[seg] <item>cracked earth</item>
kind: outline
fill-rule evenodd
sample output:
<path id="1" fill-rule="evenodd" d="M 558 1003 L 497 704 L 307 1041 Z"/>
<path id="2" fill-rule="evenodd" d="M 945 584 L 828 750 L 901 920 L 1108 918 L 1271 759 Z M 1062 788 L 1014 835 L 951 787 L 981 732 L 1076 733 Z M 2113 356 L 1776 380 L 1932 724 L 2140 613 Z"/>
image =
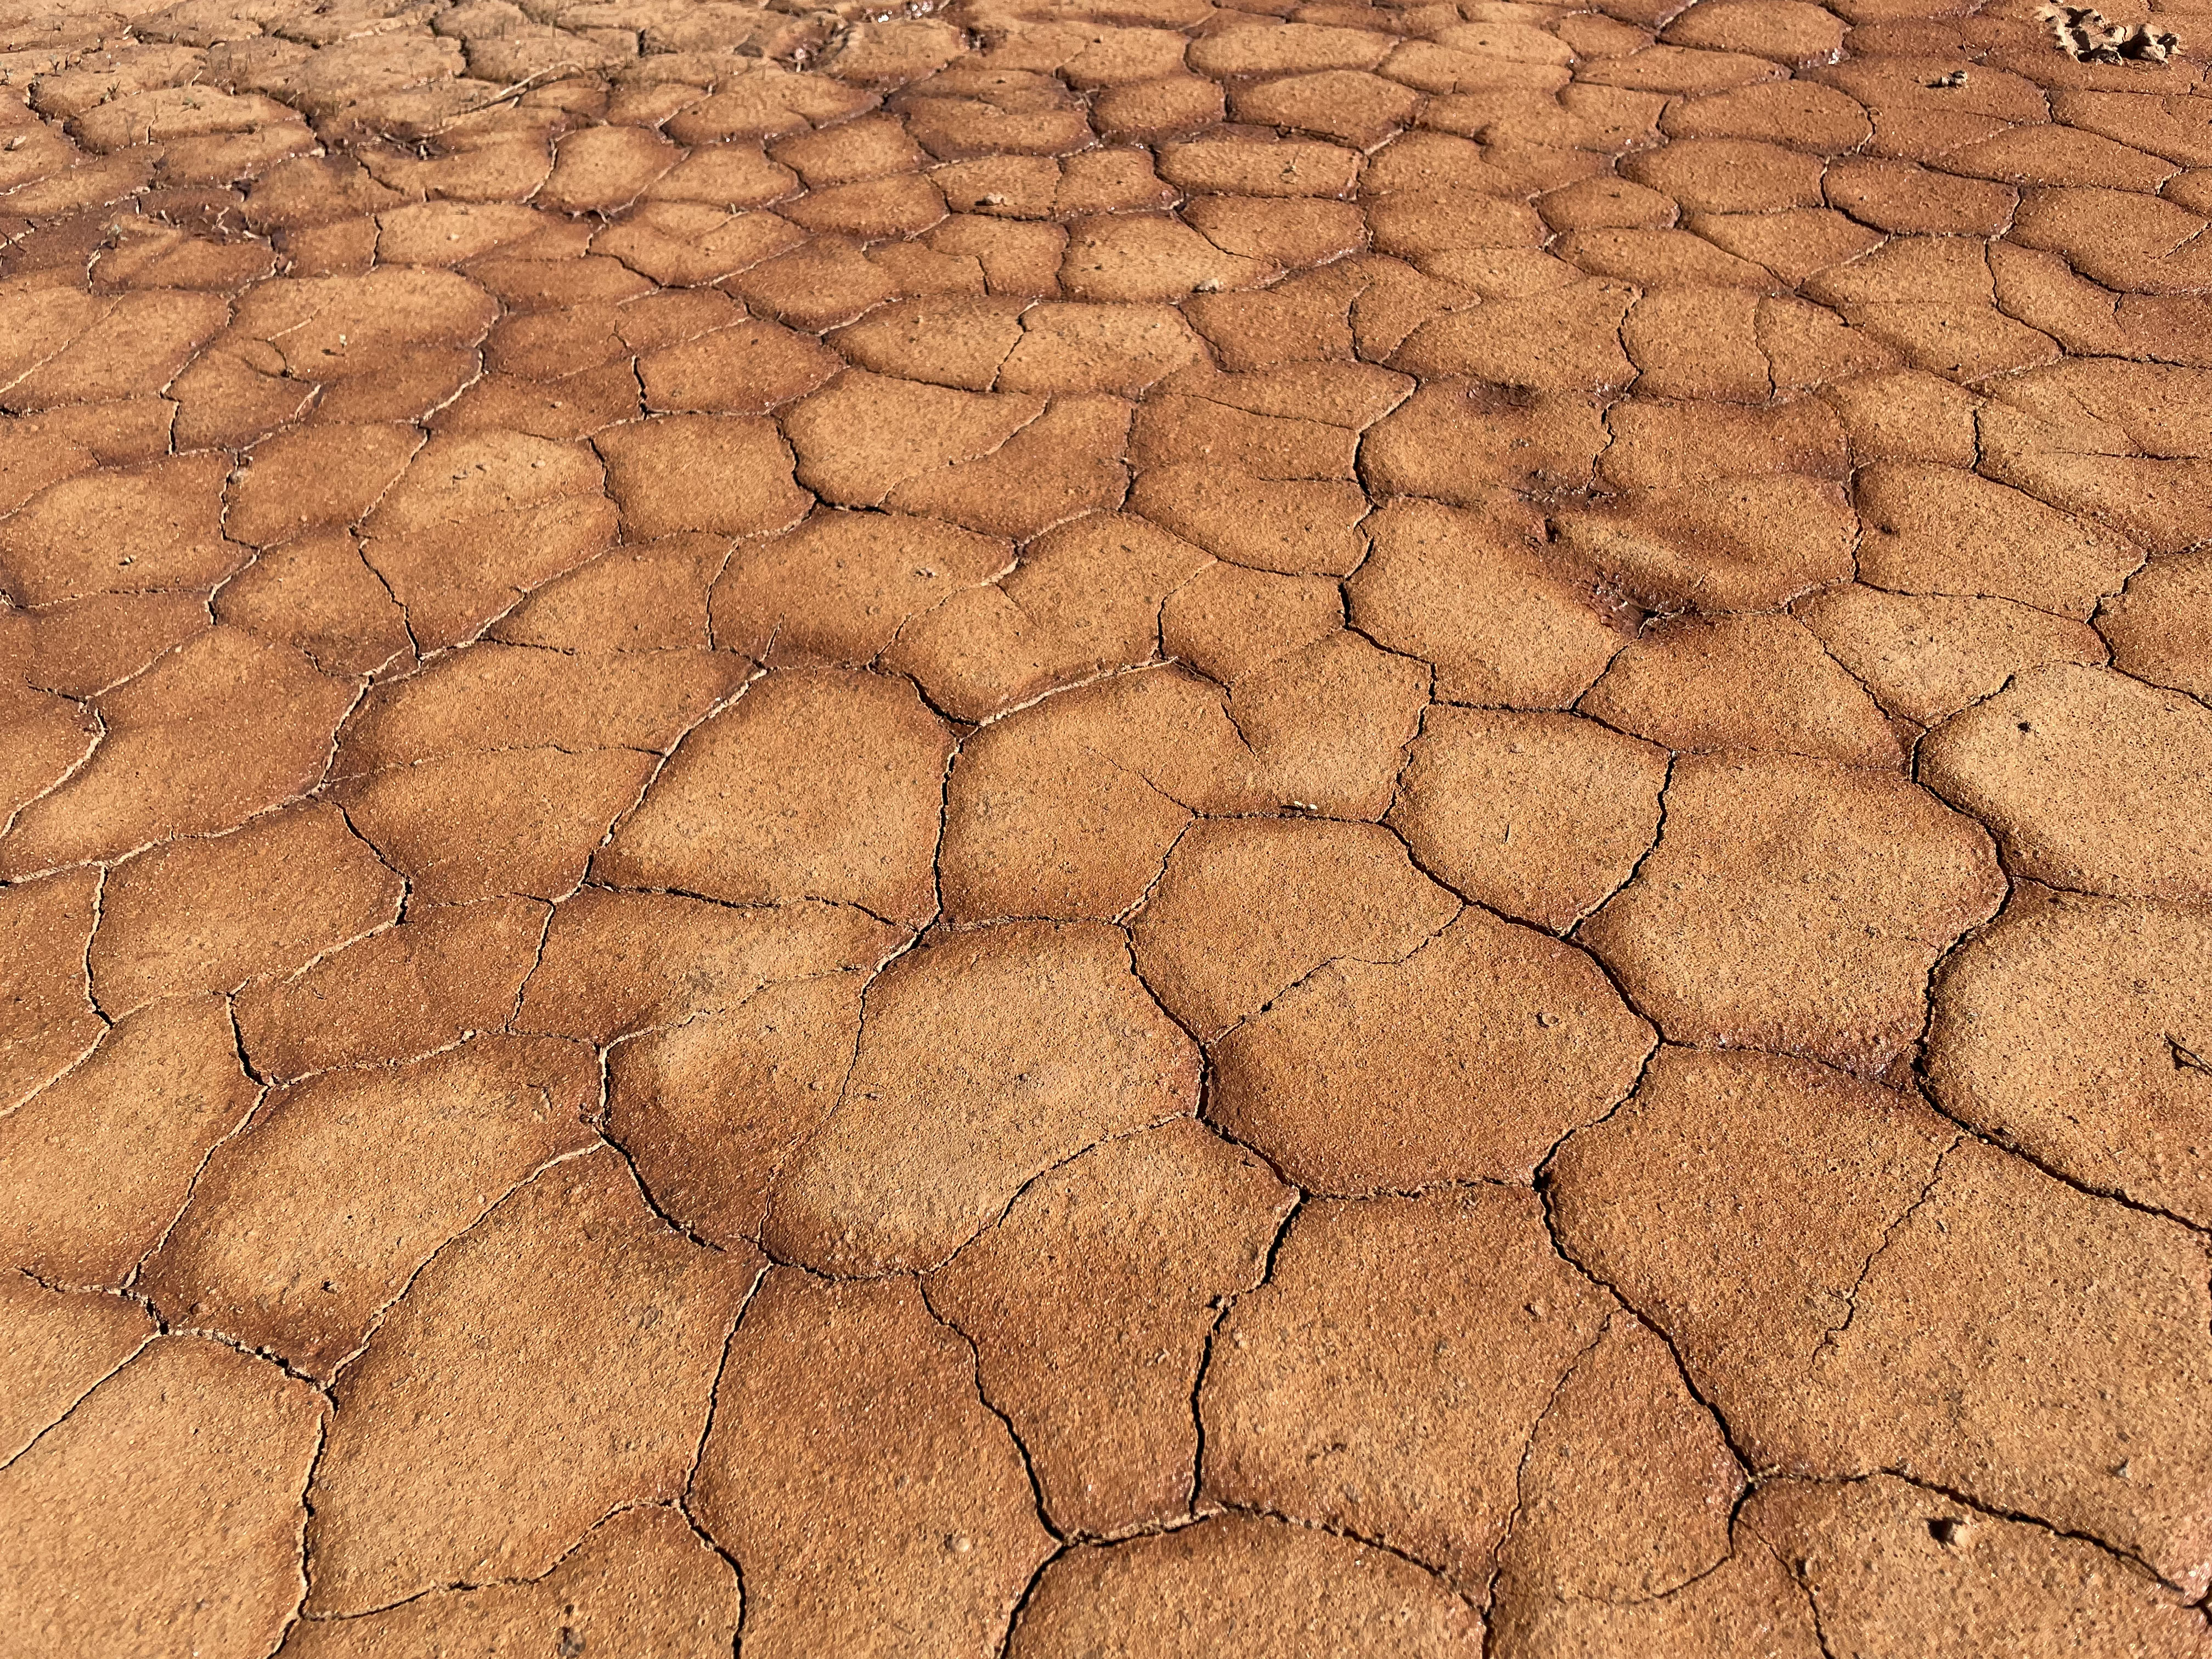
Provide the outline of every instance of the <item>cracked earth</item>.
<path id="1" fill-rule="evenodd" d="M 40 1657 L 447 1656 L 1856 1659 L 2212 1651 L 2212 113 L 2206 0 L 2049 23 L 2025 0 L 1334 3 L 1274 0 L 975 0 L 896 15 L 704 0 L 0 0 L 0 1648 Z M 2171 61 L 2079 61 L 2063 44 L 2172 33 Z"/>

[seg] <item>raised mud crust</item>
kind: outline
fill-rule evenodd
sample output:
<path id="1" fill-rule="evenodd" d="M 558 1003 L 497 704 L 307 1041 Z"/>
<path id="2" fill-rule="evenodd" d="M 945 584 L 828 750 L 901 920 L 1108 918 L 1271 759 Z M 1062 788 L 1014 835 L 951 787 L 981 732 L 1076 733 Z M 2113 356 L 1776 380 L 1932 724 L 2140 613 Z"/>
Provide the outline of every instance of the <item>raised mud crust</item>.
<path id="1" fill-rule="evenodd" d="M 1842 1659 L 1845 1654 L 2212 1655 L 2212 130 L 2203 0 L 0 0 L 0 1648 L 107 1659 L 326 1659 L 453 1652 L 811 1659 Z"/>

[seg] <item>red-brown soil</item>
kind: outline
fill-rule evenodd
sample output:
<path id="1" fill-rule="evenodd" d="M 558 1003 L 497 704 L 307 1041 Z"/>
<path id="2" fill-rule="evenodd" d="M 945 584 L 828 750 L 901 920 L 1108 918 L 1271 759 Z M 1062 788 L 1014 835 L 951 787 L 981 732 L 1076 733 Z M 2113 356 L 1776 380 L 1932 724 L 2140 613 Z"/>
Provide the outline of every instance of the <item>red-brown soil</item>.
<path id="1" fill-rule="evenodd" d="M 0 1650 L 45 1659 L 1887 1659 L 2212 1652 L 2212 12 L 2199 0 L 2115 9 L 2180 37 L 2171 61 L 2076 62 L 2026 1 L 971 0 L 887 15 L 794 0 L 0 0 Z"/>

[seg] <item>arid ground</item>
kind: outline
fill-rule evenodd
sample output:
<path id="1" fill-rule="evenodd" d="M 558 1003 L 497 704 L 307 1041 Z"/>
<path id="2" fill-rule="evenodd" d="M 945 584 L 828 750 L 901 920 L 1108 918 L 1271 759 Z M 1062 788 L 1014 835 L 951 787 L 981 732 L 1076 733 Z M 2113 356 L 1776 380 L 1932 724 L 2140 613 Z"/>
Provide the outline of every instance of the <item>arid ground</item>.
<path id="1" fill-rule="evenodd" d="M 1904 1659 L 2212 1655 L 2212 101 L 2208 0 L 2048 24 L 2023 0 L 1459 1 L 982 0 L 891 15 L 687 0 L 0 0 L 0 1652 L 11 1659 Z"/>

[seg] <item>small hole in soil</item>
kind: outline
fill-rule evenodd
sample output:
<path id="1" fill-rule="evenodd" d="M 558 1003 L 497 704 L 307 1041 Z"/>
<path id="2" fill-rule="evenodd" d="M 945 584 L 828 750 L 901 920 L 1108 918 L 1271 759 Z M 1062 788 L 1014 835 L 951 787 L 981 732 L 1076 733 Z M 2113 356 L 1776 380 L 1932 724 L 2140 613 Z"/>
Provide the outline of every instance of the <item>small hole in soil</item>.
<path id="1" fill-rule="evenodd" d="M 1948 1547 L 1954 1544 L 1963 1524 L 1958 1518 L 1946 1516 L 1931 1519 L 1927 1522 L 1929 1535 L 1939 1544 Z"/>

